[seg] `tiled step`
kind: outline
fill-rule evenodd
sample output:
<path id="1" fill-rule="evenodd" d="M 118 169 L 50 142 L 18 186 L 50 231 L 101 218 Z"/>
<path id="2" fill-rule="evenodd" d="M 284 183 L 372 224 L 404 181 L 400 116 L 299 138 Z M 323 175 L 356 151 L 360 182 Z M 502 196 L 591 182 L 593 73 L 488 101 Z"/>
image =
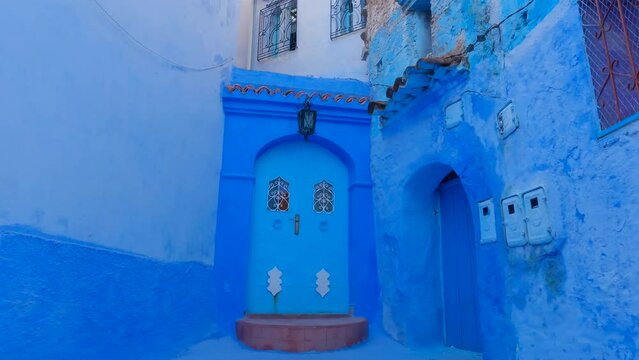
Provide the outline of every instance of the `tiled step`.
<path id="1" fill-rule="evenodd" d="M 290 352 L 329 351 L 349 347 L 365 340 L 368 335 L 368 323 L 365 318 L 342 315 L 247 315 L 246 317 L 236 322 L 236 331 L 238 339 L 248 346 L 258 350 L 276 350 Z"/>

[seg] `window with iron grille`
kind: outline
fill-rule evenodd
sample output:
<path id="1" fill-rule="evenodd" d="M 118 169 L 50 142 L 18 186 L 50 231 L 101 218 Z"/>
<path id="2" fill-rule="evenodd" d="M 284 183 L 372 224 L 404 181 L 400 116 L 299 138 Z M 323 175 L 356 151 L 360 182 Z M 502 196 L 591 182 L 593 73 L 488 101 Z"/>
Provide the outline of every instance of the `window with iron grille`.
<path id="1" fill-rule="evenodd" d="M 593 82 L 595 89 L 600 118 L 600 127 L 602 131 L 611 128 L 620 123 L 639 117 L 639 0 L 579 0 L 580 10 L 582 16 L 587 53 L 589 58 Z"/>
<path id="2" fill-rule="evenodd" d="M 333 39 L 364 28 L 366 27 L 367 20 L 366 5 L 366 0 L 331 0 L 331 39 Z"/>
<path id="3" fill-rule="evenodd" d="M 285 212 L 289 210 L 290 195 L 289 190 L 289 183 L 281 177 L 277 177 L 276 179 L 269 181 L 267 207 L 269 211 Z"/>
<path id="4" fill-rule="evenodd" d="M 260 11 L 258 38 L 258 45 L 257 58 L 259 61 L 287 51 L 294 51 L 297 47 L 297 0 L 272 0 L 265 8 Z"/>
<path id="5" fill-rule="evenodd" d="M 329 214 L 333 212 L 334 208 L 334 186 L 325 180 L 321 182 L 314 185 L 314 211 L 317 213 Z"/>

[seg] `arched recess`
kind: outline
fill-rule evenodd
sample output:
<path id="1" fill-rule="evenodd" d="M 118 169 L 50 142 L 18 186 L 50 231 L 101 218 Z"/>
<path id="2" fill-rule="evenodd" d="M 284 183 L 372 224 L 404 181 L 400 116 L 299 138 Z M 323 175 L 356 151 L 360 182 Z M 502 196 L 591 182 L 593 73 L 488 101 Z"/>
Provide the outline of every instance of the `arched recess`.
<path id="1" fill-rule="evenodd" d="M 261 154 L 256 161 L 249 258 L 249 272 L 247 282 L 247 312 L 254 314 L 347 314 L 349 309 L 348 228 L 349 199 L 348 192 L 348 172 L 344 163 L 330 151 L 314 143 L 298 141 L 282 143 Z"/>
<path id="2" fill-rule="evenodd" d="M 223 294 L 218 301 L 218 315 L 223 331 L 233 334 L 235 322 L 248 310 L 247 304 L 249 272 L 249 262 L 252 214 L 252 204 L 259 195 L 255 193 L 256 170 L 255 166 L 259 158 L 273 149 L 289 144 L 306 144 L 296 133 L 275 137 L 264 137 L 264 141 L 256 143 L 247 143 L 242 146 L 234 145 L 233 152 L 227 151 L 224 156 L 234 160 L 223 163 L 220 187 L 220 193 L 215 261 L 217 273 L 216 289 Z M 349 311 L 353 310 L 356 315 L 365 316 L 372 322 L 376 321 L 376 312 L 378 287 L 372 221 L 372 200 L 368 156 L 368 152 L 364 153 L 358 147 L 347 142 L 338 143 L 321 136 L 315 135 L 309 139 L 308 145 L 320 147 L 334 156 L 347 168 L 347 189 L 349 201 L 347 212 L 348 222 L 348 291 Z"/>
<path id="3" fill-rule="evenodd" d="M 344 148 L 327 138 L 315 135 L 308 139 L 308 143 L 315 144 L 329 151 L 340 159 L 348 169 L 349 175 L 349 181 L 356 181 L 358 174 L 363 170 L 359 169 L 352 157 Z M 268 142 L 260 147 L 258 151 L 256 152 L 254 162 L 257 162 L 258 160 L 263 154 L 276 147 L 288 143 L 303 142 L 298 134 L 292 134 L 294 135 L 283 136 Z"/>
<path id="4" fill-rule="evenodd" d="M 247 308 L 246 297 L 250 247 L 250 225 L 255 183 L 255 162 L 261 155 L 280 144 L 302 142 L 303 138 L 297 132 L 297 117 L 303 101 L 301 89 L 296 91 L 299 96 L 290 96 L 269 91 L 234 91 L 235 86 L 227 86 L 228 91 L 223 92 L 224 120 L 224 137 L 222 166 L 220 172 L 215 240 L 215 284 L 217 295 L 215 301 L 218 311 L 218 324 L 221 331 L 230 335 L 235 333 L 235 321 L 242 318 Z M 318 111 L 316 135 L 309 137 L 309 142 L 325 149 L 337 156 L 348 168 L 348 194 L 350 202 L 348 211 L 349 281 L 349 298 L 355 314 L 372 319 L 377 316 L 379 307 L 376 255 L 373 222 L 372 185 L 370 170 L 370 132 L 371 120 L 364 103 L 341 101 L 337 99 L 314 99 L 313 108 Z M 272 90 L 286 88 L 295 89 L 299 86 L 323 93 L 368 94 L 368 86 L 351 81 L 320 79 L 234 69 L 231 84 L 241 84 L 247 89 L 260 83 Z"/>
<path id="5" fill-rule="evenodd" d="M 464 319 L 454 317 L 463 307 L 458 306 L 460 299 L 451 297 L 451 291 L 459 284 L 458 261 L 471 261 L 471 270 L 462 286 L 468 286 L 463 294 L 463 301 L 472 303 L 471 308 L 478 311 L 476 263 L 477 226 L 473 219 L 472 208 L 464 185 L 465 178 L 459 178 L 452 166 L 443 163 L 435 162 L 420 168 L 405 184 L 402 199 L 402 228 L 401 232 L 407 257 L 406 262 L 410 264 L 404 283 L 411 284 L 409 298 L 420 299 L 419 303 L 409 302 L 406 306 L 410 308 L 418 306 L 422 321 L 416 324 L 407 323 L 407 331 L 412 332 L 411 337 L 418 337 L 422 342 L 445 345 L 475 351 L 481 351 L 481 341 L 476 341 L 480 330 L 478 313 L 470 314 Z M 458 226 L 463 223 L 466 230 L 464 237 L 467 254 L 457 257 L 450 245 Z M 462 322 L 477 333 L 466 336 L 472 341 L 461 341 L 453 335 L 462 331 L 458 325 Z M 466 324 L 471 317 L 474 323 Z"/>

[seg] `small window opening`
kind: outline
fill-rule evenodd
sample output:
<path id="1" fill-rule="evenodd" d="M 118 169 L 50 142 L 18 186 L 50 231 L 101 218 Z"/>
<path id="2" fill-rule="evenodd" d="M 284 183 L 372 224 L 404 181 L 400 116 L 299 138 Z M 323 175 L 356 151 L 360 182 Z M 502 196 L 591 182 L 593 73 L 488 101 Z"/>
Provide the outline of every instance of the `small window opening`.
<path id="1" fill-rule="evenodd" d="M 267 205 L 268 210 L 278 212 L 285 212 L 289 210 L 290 197 L 289 190 L 289 183 L 281 177 L 277 177 L 277 178 L 269 182 L 268 196 L 268 200 Z"/>
<path id="2" fill-rule="evenodd" d="M 334 210 L 334 186 L 325 180 L 314 186 L 314 210 L 316 213 L 331 214 Z"/>
<path id="3" fill-rule="evenodd" d="M 537 197 L 530 199 L 531 208 L 534 209 L 539 207 L 539 201 Z"/>
<path id="4" fill-rule="evenodd" d="M 515 208 L 514 204 L 509 204 L 508 207 L 508 212 L 510 215 L 515 214 Z"/>

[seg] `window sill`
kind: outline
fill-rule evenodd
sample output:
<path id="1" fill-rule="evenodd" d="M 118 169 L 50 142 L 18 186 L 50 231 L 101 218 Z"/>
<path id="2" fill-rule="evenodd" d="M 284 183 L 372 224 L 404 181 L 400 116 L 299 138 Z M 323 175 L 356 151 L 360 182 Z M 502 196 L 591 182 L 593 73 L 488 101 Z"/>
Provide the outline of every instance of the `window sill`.
<path id="1" fill-rule="evenodd" d="M 604 130 L 600 130 L 597 136 L 598 139 L 600 139 L 636 121 L 639 120 L 639 112 L 627 118 Z"/>

